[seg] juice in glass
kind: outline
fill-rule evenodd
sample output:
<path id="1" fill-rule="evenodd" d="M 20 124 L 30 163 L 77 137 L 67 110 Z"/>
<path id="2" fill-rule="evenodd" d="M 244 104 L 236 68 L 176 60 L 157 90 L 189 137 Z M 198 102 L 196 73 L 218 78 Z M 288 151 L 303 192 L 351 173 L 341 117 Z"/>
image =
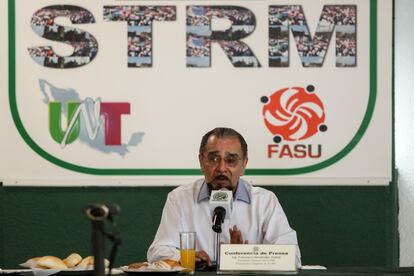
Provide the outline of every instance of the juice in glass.
<path id="1" fill-rule="evenodd" d="M 181 250 L 180 251 L 180 262 L 181 266 L 190 270 L 193 271 L 195 270 L 195 250 L 193 249 L 183 249 Z"/>
<path id="2" fill-rule="evenodd" d="M 192 273 L 195 271 L 195 260 L 196 238 L 196 233 L 194 232 L 180 232 L 180 263 L 182 267 L 186 268 L 186 271 Z"/>

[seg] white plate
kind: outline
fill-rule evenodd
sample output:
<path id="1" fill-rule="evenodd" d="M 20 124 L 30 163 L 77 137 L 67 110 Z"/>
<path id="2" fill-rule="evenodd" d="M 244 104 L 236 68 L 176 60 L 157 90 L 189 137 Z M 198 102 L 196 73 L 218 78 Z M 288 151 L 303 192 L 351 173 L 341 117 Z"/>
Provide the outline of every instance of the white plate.
<path id="1" fill-rule="evenodd" d="M 134 274 L 140 275 L 149 274 L 154 274 L 160 273 L 164 275 L 171 274 L 176 274 L 183 271 L 185 269 L 181 267 L 175 267 L 175 268 L 171 270 L 167 270 L 165 269 L 163 270 L 151 268 L 145 268 L 143 267 L 139 269 L 128 269 L 128 267 L 126 266 L 120 268 L 124 273 L 133 275 Z"/>
<path id="2" fill-rule="evenodd" d="M 19 273 L 30 272 L 33 270 L 29 269 L 0 269 L 0 274 L 8 274 Z"/>
<path id="3" fill-rule="evenodd" d="M 42 269 L 34 268 L 33 267 L 32 272 L 35 276 L 40 276 L 59 275 L 74 275 L 79 276 L 84 275 L 86 276 L 93 275 L 93 268 L 89 269 L 78 269 L 80 268 L 74 269 Z"/>

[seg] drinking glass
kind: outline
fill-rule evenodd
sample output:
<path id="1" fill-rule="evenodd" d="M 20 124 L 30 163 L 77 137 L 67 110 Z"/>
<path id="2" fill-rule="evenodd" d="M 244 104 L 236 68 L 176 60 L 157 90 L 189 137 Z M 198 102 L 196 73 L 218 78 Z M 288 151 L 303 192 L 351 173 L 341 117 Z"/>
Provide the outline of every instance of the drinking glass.
<path id="1" fill-rule="evenodd" d="M 196 233 L 194 232 L 180 232 L 180 262 L 181 266 L 187 269 L 192 272 L 196 271 L 195 270 L 195 253 Z"/>

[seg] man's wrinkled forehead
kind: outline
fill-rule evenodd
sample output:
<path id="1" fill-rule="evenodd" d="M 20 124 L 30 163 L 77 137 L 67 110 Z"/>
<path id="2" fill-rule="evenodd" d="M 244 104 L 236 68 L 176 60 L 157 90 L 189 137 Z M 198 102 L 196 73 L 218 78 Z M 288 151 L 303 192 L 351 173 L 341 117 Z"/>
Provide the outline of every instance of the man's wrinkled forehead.
<path id="1" fill-rule="evenodd" d="M 208 139 L 204 152 L 206 154 L 231 155 L 235 155 L 242 156 L 242 152 L 241 145 L 237 137 L 227 137 L 223 138 L 214 136 L 212 136 Z"/>
<path id="2" fill-rule="evenodd" d="M 208 156 L 217 156 L 234 157 L 240 157 L 242 154 L 239 152 L 234 152 L 226 151 L 222 152 L 217 150 L 209 150 L 211 151 L 207 151 L 206 154 Z"/>

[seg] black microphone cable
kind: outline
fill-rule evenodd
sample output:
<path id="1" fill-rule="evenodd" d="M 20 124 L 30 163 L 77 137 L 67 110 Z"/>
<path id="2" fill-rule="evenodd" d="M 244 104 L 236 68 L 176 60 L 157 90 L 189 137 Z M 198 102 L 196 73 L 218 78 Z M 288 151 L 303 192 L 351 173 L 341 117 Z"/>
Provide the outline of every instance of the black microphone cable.
<path id="1" fill-rule="evenodd" d="M 104 230 L 104 234 L 111 242 L 112 240 L 112 247 L 109 258 L 109 268 L 108 275 L 111 276 L 111 274 L 112 270 L 119 247 L 122 243 L 121 237 L 117 226 L 113 218 L 114 217 L 110 215 L 108 218 L 112 225 L 113 231 L 112 233 L 109 233 Z"/>
<path id="2" fill-rule="evenodd" d="M 120 212 L 120 207 L 116 204 L 111 203 L 107 204 L 91 204 L 86 206 L 83 210 L 88 218 L 91 219 L 92 223 L 98 223 L 102 226 L 99 227 L 102 236 L 108 238 L 112 242 L 112 246 L 109 259 L 109 266 L 107 275 L 111 275 L 117 253 L 119 247 L 122 243 L 121 237 L 116 222 L 115 224 L 114 216 Z M 112 230 L 113 231 L 109 232 L 105 229 L 105 222 L 109 220 Z"/>

